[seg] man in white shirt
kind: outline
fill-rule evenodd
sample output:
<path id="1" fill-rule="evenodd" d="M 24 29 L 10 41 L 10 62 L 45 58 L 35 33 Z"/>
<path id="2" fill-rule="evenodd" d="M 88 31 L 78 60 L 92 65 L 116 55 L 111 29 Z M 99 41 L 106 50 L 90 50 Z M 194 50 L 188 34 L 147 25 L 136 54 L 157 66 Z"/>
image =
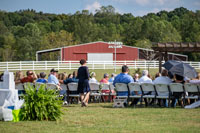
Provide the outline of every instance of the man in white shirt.
<path id="1" fill-rule="evenodd" d="M 155 83 L 153 84 L 168 84 L 172 83 L 172 81 L 168 76 L 168 72 L 165 68 L 164 70 L 162 70 L 161 76 L 156 78 L 153 82 Z M 160 96 L 168 96 L 169 94 L 169 92 L 165 92 L 161 93 L 161 92 L 157 94 Z M 165 102 L 165 106 L 168 107 L 168 104 L 166 99 Z"/>
<path id="2" fill-rule="evenodd" d="M 148 76 L 148 70 L 143 70 L 142 73 L 142 77 L 138 80 L 138 84 L 139 82 L 140 84 L 143 83 L 152 83 L 152 78 L 151 80 Z M 146 97 L 144 100 L 145 102 L 146 107 L 148 104 Z M 151 92 L 144 92 L 145 95 L 151 94 Z M 153 103 L 154 100 L 152 100 L 150 104 Z"/>
<path id="3" fill-rule="evenodd" d="M 142 73 L 142 77 L 137 81 L 140 83 L 152 83 L 152 78 L 151 80 L 148 76 L 148 70 L 143 70 Z"/>
<path id="4" fill-rule="evenodd" d="M 165 68 L 163 71 L 162 69 L 161 76 L 156 78 L 153 82 L 155 84 L 168 84 L 172 83 L 172 81 L 168 76 L 168 72 Z"/>

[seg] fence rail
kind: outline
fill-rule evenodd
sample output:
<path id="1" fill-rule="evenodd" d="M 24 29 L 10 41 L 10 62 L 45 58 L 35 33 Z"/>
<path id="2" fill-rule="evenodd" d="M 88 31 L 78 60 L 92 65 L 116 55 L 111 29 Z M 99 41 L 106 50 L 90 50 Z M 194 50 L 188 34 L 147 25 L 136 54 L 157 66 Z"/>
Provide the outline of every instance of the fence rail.
<path id="1" fill-rule="evenodd" d="M 0 71 L 11 70 L 9 71 L 22 70 L 49 70 L 53 68 L 55 68 L 59 70 L 66 69 L 72 70 L 70 69 L 76 69 L 80 66 L 79 61 L 18 61 L 16 62 L 0 62 Z M 121 69 L 121 66 L 124 65 L 128 65 L 130 69 L 131 68 L 145 68 L 143 69 L 152 68 L 158 68 L 159 66 L 159 62 L 157 61 L 116 61 L 116 63 L 115 65 L 115 61 L 91 61 L 87 62 L 87 67 L 88 65 L 89 69 L 115 69 L 116 66 L 116 69 Z M 192 66 L 196 69 L 200 69 L 200 62 L 184 62 L 189 64 Z"/>

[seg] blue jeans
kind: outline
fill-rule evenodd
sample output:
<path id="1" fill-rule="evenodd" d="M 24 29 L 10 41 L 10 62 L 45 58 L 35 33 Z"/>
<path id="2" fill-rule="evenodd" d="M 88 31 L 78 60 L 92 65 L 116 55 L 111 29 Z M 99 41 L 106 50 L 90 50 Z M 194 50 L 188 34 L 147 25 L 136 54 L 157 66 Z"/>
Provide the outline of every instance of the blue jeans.
<path id="1" fill-rule="evenodd" d="M 64 101 L 66 101 L 67 100 L 66 96 L 67 92 L 66 90 L 61 90 L 60 89 L 59 94 L 64 96 Z"/>

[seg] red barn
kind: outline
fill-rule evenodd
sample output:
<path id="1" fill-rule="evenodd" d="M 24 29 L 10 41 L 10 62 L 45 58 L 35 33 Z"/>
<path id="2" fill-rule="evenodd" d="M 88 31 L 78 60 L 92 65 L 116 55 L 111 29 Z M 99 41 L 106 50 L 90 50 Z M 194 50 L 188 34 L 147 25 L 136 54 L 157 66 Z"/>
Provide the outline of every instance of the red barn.
<path id="1" fill-rule="evenodd" d="M 65 47 L 53 49 L 38 51 L 36 53 L 36 58 L 38 61 L 41 60 L 42 53 L 52 52 L 56 51 L 60 51 L 60 60 L 65 61 L 76 61 L 81 59 L 85 59 L 88 61 L 114 61 L 115 59 L 115 51 L 114 44 L 109 44 L 108 42 L 104 42 L 100 41 L 98 42 L 94 42 Z M 122 45 L 117 45 L 116 52 L 116 60 L 119 61 L 130 60 L 134 60 L 145 59 L 144 54 L 141 54 L 145 51 L 152 52 L 152 50 L 148 49 L 144 49 L 130 46 Z M 174 56 L 183 58 L 183 60 L 187 60 L 187 56 L 185 55 L 176 54 L 172 54 L 169 58 L 171 57 L 171 59 L 175 57 Z"/>

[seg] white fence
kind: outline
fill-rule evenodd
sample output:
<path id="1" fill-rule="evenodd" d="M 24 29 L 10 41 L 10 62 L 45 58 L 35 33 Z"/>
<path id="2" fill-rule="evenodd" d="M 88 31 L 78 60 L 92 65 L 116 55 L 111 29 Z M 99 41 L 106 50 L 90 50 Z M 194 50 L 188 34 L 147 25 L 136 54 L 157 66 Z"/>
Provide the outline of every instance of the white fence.
<path id="1" fill-rule="evenodd" d="M 0 62 L 0 71 L 8 70 L 12 71 L 19 70 L 49 70 L 53 68 L 55 68 L 59 70 L 64 69 L 78 69 L 79 65 L 80 67 L 79 61 L 19 61 L 17 62 Z M 115 69 L 116 66 L 116 69 L 121 69 L 121 66 L 124 65 L 128 65 L 130 69 L 131 68 L 145 68 L 143 69 L 152 68 L 158 68 L 159 66 L 159 62 L 157 61 L 117 61 L 115 65 L 115 61 L 91 61 L 93 62 L 88 62 L 87 65 L 89 68 L 90 69 Z M 189 64 L 192 66 L 197 69 L 200 69 L 200 62 L 184 62 Z"/>

